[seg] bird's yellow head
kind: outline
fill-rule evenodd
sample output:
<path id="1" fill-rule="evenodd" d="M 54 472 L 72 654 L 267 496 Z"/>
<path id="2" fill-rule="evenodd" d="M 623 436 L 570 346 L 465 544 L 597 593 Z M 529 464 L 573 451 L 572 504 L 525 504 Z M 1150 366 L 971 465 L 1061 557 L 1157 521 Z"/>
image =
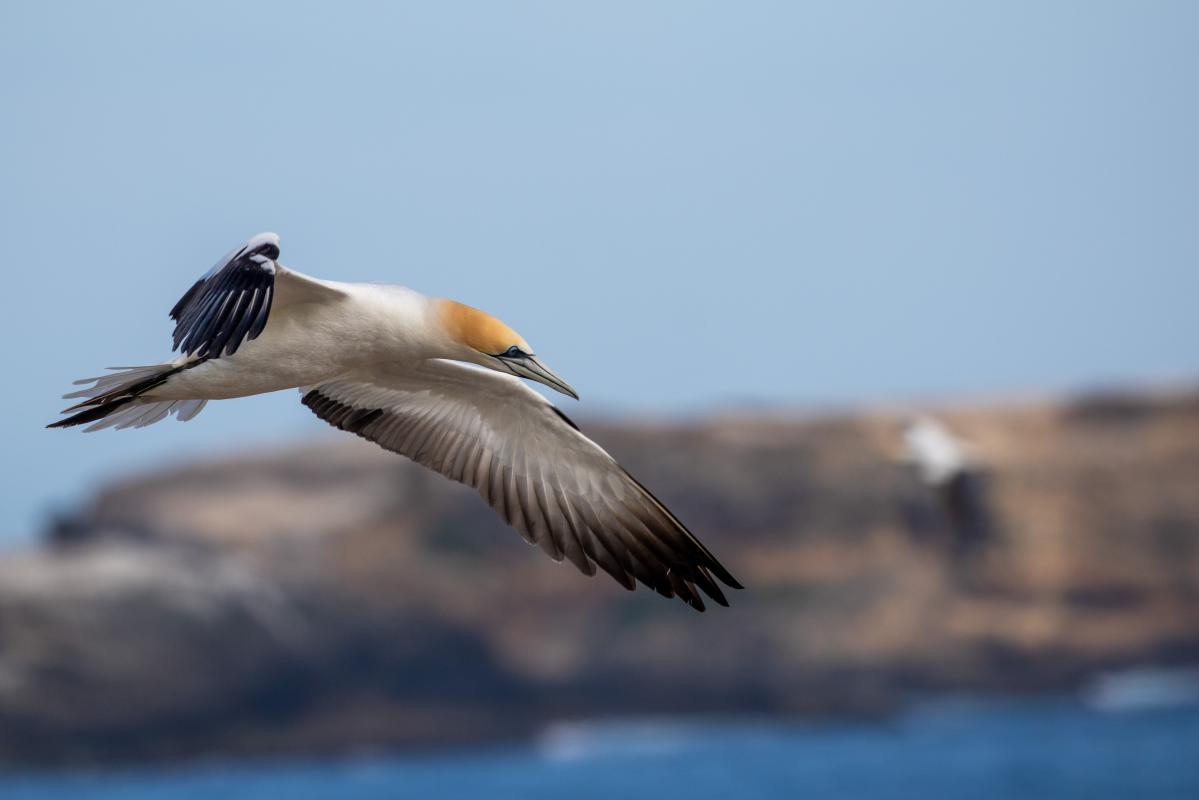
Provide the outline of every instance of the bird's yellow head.
<path id="1" fill-rule="evenodd" d="M 476 308 L 450 300 L 441 300 L 438 305 L 438 309 L 443 327 L 455 341 L 487 355 L 497 356 L 515 347 L 525 352 L 531 352 L 529 345 L 518 333 L 500 320 Z"/>
<path id="2" fill-rule="evenodd" d="M 441 325 L 453 342 L 472 351 L 474 356 L 470 360 L 494 370 L 537 381 L 578 400 L 577 393 L 538 359 L 525 339 L 499 319 L 476 308 L 451 300 L 437 300 L 437 311 Z"/>

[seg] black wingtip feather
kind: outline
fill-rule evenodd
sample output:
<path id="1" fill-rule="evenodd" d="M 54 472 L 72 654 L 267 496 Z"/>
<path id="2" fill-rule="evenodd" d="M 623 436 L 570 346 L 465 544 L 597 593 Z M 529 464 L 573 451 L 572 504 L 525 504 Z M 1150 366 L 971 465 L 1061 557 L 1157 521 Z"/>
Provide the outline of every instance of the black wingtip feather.
<path id="1" fill-rule="evenodd" d="M 257 316 L 252 326 L 249 331 L 248 338 L 253 339 L 257 338 L 261 333 L 265 327 L 273 302 L 273 286 L 269 285 L 265 287 L 265 299 L 261 305 Z"/>
<path id="2" fill-rule="evenodd" d="M 662 502 L 639 481 L 626 470 L 621 468 L 622 473 L 639 488 L 661 513 L 683 533 L 701 561 L 702 565 L 715 574 L 717 578 L 731 588 L 740 589 L 744 588 L 721 563 Z"/>
<path id="3" fill-rule="evenodd" d="M 169 318 L 174 321 L 178 322 L 183 311 L 204 284 L 205 280 L 200 280 L 195 282 L 191 288 L 182 296 L 169 313 Z"/>

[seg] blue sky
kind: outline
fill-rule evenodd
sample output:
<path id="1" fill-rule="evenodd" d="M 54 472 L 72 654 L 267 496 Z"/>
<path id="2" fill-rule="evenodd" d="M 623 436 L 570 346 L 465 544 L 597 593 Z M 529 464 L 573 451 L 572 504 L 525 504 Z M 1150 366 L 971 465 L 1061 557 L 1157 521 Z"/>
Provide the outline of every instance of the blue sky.
<path id="1" fill-rule="evenodd" d="M 1199 371 L 1199 47 L 1199 5 L 1192 3 L 337 3 L 0 3 L 0 250 L 5 439 L 0 541 L 23 542 L 50 510 L 85 496 L 98 482 L 175 459 L 325 432 L 290 393 L 216 404 L 191 423 L 91 435 L 45 430 L 71 380 L 112 364 L 153 363 L 169 353 L 168 308 L 229 247 L 261 229 L 282 234 L 284 263 L 326 278 L 395 282 L 481 306 L 514 325 L 585 398 L 569 413 L 690 414 L 737 406 L 812 407 L 926 397 L 947 398 L 1195 378 Z"/>

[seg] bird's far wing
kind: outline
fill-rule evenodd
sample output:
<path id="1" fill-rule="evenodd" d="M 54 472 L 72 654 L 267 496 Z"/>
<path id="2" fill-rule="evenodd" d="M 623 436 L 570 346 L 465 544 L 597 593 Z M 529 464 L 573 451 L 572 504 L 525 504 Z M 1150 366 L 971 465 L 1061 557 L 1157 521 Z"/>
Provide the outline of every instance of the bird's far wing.
<path id="1" fill-rule="evenodd" d="M 277 262 L 280 252 L 278 235 L 263 232 L 229 253 L 187 291 L 171 310 L 170 317 L 177 323 L 173 335 L 173 348 L 191 356 L 211 358 L 234 354 L 243 341 L 256 338 L 263 330 L 273 307 L 342 296 L 341 292 L 329 284 L 287 269 Z"/>
<path id="2" fill-rule="evenodd" d="M 357 371 L 335 381 L 304 389 L 303 403 L 331 425 L 356 434 L 478 490 L 482 497 L 530 543 L 535 543 L 556 560 L 568 559 L 585 574 L 594 575 L 596 563 L 629 590 L 638 580 L 667 597 L 677 596 L 699 611 L 705 608 L 696 586 L 721 605 L 728 604 L 716 580 L 739 589 L 737 581 L 667 508 L 544 398 L 515 378 L 438 359 L 419 366 L 392 366 Z"/>

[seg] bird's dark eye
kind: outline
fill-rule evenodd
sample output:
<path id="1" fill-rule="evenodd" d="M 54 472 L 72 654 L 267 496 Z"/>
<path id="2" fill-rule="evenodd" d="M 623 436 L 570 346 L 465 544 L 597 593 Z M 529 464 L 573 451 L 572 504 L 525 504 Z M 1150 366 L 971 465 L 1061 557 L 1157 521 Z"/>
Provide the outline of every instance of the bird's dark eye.
<path id="1" fill-rule="evenodd" d="M 520 357 L 526 355 L 518 346 L 513 345 L 506 350 L 504 354 L 506 357 L 513 358 Z"/>

